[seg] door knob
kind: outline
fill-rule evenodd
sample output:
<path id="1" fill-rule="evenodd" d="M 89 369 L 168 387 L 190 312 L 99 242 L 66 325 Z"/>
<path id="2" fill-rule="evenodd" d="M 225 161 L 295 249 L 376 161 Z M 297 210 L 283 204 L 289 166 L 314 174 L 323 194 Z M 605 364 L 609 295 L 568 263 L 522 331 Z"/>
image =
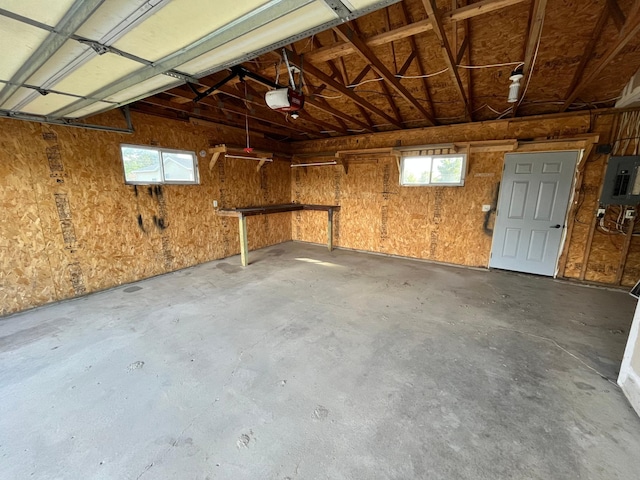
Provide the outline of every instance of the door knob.
<path id="1" fill-rule="evenodd" d="M 558 229 L 562 227 L 560 224 L 555 224 L 557 225 L 550 226 L 550 228 Z"/>

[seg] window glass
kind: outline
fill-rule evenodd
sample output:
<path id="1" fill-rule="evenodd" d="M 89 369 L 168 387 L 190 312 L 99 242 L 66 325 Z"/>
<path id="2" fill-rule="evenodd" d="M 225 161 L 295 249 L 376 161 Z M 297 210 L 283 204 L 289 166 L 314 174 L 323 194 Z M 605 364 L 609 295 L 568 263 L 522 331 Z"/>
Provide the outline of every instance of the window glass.
<path id="1" fill-rule="evenodd" d="M 461 156 L 454 157 L 452 156 L 445 156 L 441 157 L 436 157 L 432 159 L 432 163 L 431 184 L 459 184 L 462 180 L 462 171 L 464 160 Z"/>
<path id="2" fill-rule="evenodd" d="M 191 183 L 195 182 L 195 164 L 193 154 L 189 153 L 162 152 L 162 157 L 165 182 L 182 182 Z"/>
<path id="3" fill-rule="evenodd" d="M 430 179 L 431 167 L 432 161 L 431 157 L 425 156 L 418 157 L 407 157 L 403 158 L 402 185 L 413 185 L 430 184 Z"/>
<path id="4" fill-rule="evenodd" d="M 125 181 L 128 183 L 162 183 L 163 179 L 160 163 L 160 154 L 158 150 L 152 149 L 129 146 L 122 146 L 122 156 L 125 174 Z"/>
<path id="5" fill-rule="evenodd" d="M 133 145 L 121 145 L 121 150 L 126 184 L 160 184 L 164 183 L 185 184 L 199 184 L 197 157 L 194 152 L 186 151 L 180 151 Z"/>
<path id="6" fill-rule="evenodd" d="M 455 154 L 451 155 L 409 155 L 401 159 L 401 167 L 400 184 L 404 186 L 460 186 L 464 185 L 464 175 L 466 163 L 466 155 L 462 154 Z"/>

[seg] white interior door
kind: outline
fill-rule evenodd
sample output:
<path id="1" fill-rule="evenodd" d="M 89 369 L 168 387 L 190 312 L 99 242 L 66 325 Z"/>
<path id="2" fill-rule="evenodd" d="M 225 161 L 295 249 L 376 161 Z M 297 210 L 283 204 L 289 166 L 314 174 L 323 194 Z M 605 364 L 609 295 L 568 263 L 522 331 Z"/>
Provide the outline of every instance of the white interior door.
<path id="1" fill-rule="evenodd" d="M 493 237 L 490 267 L 550 276 L 554 276 L 563 235 L 565 219 L 579 151 L 516 154 L 506 154 Z"/>

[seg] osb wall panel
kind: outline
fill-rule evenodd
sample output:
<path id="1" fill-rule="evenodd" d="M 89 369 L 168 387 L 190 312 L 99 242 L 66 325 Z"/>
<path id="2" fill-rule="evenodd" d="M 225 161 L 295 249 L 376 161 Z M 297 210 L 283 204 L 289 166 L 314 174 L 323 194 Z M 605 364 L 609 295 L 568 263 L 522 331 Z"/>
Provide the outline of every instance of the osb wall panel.
<path id="1" fill-rule="evenodd" d="M 293 147 L 296 154 L 310 154 L 320 152 L 401 146 L 502 139 L 509 138 L 527 139 L 541 137 L 546 137 L 550 138 L 588 133 L 591 128 L 591 120 L 589 114 L 582 113 L 578 114 L 562 114 L 495 121 L 491 121 L 423 128 L 402 131 L 384 132 L 326 139 L 295 142 Z"/>
<path id="2" fill-rule="evenodd" d="M 3 119 L 0 131 L 0 199 L 4 220 L 0 225 L 0 261 L 2 265 L 0 296 L 0 314 L 4 315 L 52 301 L 64 299 L 239 253 L 238 226 L 234 220 L 216 216 L 211 202 L 216 198 L 221 208 L 289 202 L 291 189 L 289 168 L 286 162 L 276 161 L 257 172 L 255 162 L 230 159 L 218 162 L 210 171 L 207 158 L 199 158 L 200 185 L 131 186 L 124 183 L 119 144 L 126 143 L 199 151 L 217 143 L 243 144 L 244 137 L 234 129 L 198 127 L 136 113 L 133 117 L 136 134 L 129 135 L 52 126 Z M 291 217 L 285 213 L 249 222 L 249 242 L 252 249 L 289 240 L 291 236 Z M 118 123 L 117 114 L 102 120 L 106 123 Z M 256 146 L 270 147 L 256 139 Z"/>
<path id="3" fill-rule="evenodd" d="M 471 153 L 469 170 L 464 187 L 435 188 L 431 187 L 400 187 L 395 159 L 381 157 L 372 162 L 350 164 L 346 175 L 341 166 L 303 168 L 292 180 L 292 197 L 299 202 L 334 203 L 341 205 L 334 243 L 339 246 L 472 266 L 488 266 L 495 214 L 504 157 L 504 153 Z M 612 130 L 615 117 L 611 114 L 595 115 L 581 113 L 402 131 L 294 143 L 296 154 L 344 150 L 513 138 L 525 139 L 566 137 L 587 133 L 599 133 L 601 144 L 613 141 Z M 594 153 L 586 161 L 582 186 L 573 206 L 577 211 L 572 236 L 564 243 L 567 256 L 566 268 L 558 275 L 570 278 L 580 278 L 589 232 L 595 213 L 607 156 Z M 615 283 L 624 239 L 621 235 L 613 237 L 596 230 L 586 268 L 585 280 L 610 284 Z M 322 216 L 311 216 L 304 212 L 293 216 L 293 239 L 322 243 L 326 241 L 326 219 Z M 634 236 L 627 256 L 622 285 L 633 285 L 640 277 L 640 238 Z M 483 214 L 481 205 L 491 205 L 491 211 Z"/>
<path id="4" fill-rule="evenodd" d="M 594 150 L 586 161 L 582 185 L 578 195 L 574 199 L 574 207 L 576 211 L 572 234 L 567 243 L 567 262 L 564 272 L 559 273 L 566 278 L 580 278 L 590 229 L 595 217 L 605 165 L 608 159 L 608 155 L 599 155 Z M 615 249 L 614 244 L 610 243 L 606 236 L 601 237 L 596 230 L 593 239 L 592 248 L 585 273 L 585 279 L 602 283 L 614 283 L 619 260 L 620 251 Z M 600 135 L 600 143 L 608 143 L 613 141 L 613 135 L 612 131 L 614 118 L 613 114 L 594 118 L 592 130 Z"/>
<path id="5" fill-rule="evenodd" d="M 471 154 L 468 177 L 464 188 L 434 188 L 400 187 L 398 169 L 395 159 L 382 157 L 373 161 L 350 163 L 346 176 L 341 166 L 299 168 L 300 172 L 292 178 L 293 200 L 308 203 L 340 204 L 341 208 L 336 218 L 334 245 L 343 247 L 472 266 L 486 266 L 491 244 L 490 216 L 482 212 L 482 204 L 494 205 L 497 186 L 502 165 L 500 153 Z M 321 243 L 326 242 L 326 215 L 309 216 L 307 212 L 300 212 L 293 217 L 293 239 Z"/>

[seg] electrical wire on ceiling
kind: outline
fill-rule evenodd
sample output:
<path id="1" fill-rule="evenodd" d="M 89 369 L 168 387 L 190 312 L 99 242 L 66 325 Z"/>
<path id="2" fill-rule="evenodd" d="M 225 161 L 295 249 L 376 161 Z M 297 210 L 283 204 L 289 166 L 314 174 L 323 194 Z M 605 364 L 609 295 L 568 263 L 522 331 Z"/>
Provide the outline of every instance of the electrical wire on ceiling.
<path id="1" fill-rule="evenodd" d="M 318 97 L 326 99 L 336 99 L 341 98 L 344 96 L 341 94 L 332 96 L 319 94 L 312 94 L 308 96 L 314 97 Z"/>
<path id="2" fill-rule="evenodd" d="M 407 79 L 429 78 L 442 74 L 449 70 L 449 68 L 447 68 L 440 70 L 440 71 L 429 74 L 412 76 L 400 75 L 395 75 L 396 78 Z"/>
<path id="3" fill-rule="evenodd" d="M 479 65 L 470 65 L 458 64 L 457 67 L 467 69 L 477 69 L 496 68 L 510 66 L 508 67 L 514 66 L 518 67 L 524 65 L 524 62 L 505 62 L 507 63 L 502 63 Z M 450 68 L 446 68 L 433 73 L 421 75 L 395 75 L 396 78 L 405 79 L 416 79 L 433 77 L 447 72 Z M 372 82 L 376 82 L 385 80 L 381 77 L 372 79 L 368 79 L 358 83 L 347 85 L 347 88 L 355 88 L 364 84 Z"/>
<path id="4" fill-rule="evenodd" d="M 509 62 L 505 63 L 502 63 L 482 65 L 467 65 L 459 64 L 456 66 L 460 68 L 471 69 L 476 69 L 493 68 L 507 66 L 515 66 L 516 69 L 521 66 L 525 64 L 524 62 Z"/>

